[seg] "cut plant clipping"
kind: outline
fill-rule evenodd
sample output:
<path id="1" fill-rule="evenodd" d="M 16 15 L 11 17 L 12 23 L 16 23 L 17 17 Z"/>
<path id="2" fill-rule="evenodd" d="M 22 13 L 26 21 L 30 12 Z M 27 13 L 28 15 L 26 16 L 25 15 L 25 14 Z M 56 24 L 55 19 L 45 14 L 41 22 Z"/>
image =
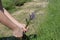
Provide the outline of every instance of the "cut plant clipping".
<path id="1" fill-rule="evenodd" d="M 29 18 L 26 18 L 26 24 L 27 22 L 26 27 L 27 28 L 30 23 L 35 17 L 35 13 L 33 11 L 30 15 L 29 13 Z"/>

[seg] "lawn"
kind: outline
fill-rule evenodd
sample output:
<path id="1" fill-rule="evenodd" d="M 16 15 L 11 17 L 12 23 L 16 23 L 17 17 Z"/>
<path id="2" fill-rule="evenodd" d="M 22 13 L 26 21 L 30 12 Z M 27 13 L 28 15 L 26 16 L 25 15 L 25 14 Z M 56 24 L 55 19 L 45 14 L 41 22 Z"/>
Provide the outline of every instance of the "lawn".
<path id="1" fill-rule="evenodd" d="M 60 17 L 60 0 L 48 0 L 49 1 L 48 7 L 47 7 L 41 10 L 44 10 L 45 12 L 44 14 L 35 14 L 36 17 L 35 18 L 29 26 L 30 29 L 29 32 L 27 33 L 27 35 L 30 35 L 30 34 L 37 34 L 37 39 L 36 38 L 32 38 L 32 40 L 60 40 L 60 18 L 59 17 Z M 22 13 L 18 15 L 13 15 L 18 21 L 22 23 L 27 23 L 25 22 L 25 18 L 27 18 L 29 14 L 28 13 Z M 5 28 L 0 29 L 1 30 L 3 29 L 3 30 L 5 30 L 5 31 L 1 32 L 4 33 L 5 32 L 6 33 L 6 35 L 1 34 L 0 37 L 7 36 L 9 34 L 9 31 L 8 34 L 6 33 L 7 32 L 7 30 L 9 30 L 10 31 L 8 28 L 5 27 Z M 3 24 L 2 27 L 4 27 Z M 6 30 L 6 29 L 8 29 Z M 6 31 L 6 32 L 5 32 Z M 11 33 L 11 32 L 10 33 Z"/>
<path id="2" fill-rule="evenodd" d="M 49 0 L 49 4 L 47 10 L 47 17 L 44 19 L 46 19 L 44 23 L 40 24 L 40 36 L 39 40 L 60 40 L 60 17 L 59 19 L 60 15 L 60 1 L 59 3 L 60 0 Z"/>

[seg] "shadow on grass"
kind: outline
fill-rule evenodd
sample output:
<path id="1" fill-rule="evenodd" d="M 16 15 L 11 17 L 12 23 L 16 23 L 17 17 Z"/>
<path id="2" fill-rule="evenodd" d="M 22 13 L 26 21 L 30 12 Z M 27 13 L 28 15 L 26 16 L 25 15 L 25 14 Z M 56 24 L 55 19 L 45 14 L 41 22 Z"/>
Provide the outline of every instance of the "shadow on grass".
<path id="1" fill-rule="evenodd" d="M 32 38 L 36 38 L 38 36 L 36 34 L 32 34 L 28 36 L 25 34 L 24 34 L 22 38 L 22 40 L 30 40 Z M 0 40 L 21 40 L 21 38 L 13 37 L 15 36 L 12 36 L 8 37 L 4 37 L 0 38 Z"/>

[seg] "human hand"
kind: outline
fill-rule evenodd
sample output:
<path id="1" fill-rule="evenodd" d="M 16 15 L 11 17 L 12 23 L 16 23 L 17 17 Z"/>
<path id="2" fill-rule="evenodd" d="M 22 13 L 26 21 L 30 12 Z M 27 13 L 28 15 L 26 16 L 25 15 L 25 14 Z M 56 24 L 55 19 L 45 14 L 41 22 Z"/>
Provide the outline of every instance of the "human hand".
<path id="1" fill-rule="evenodd" d="M 13 32 L 13 36 L 18 37 L 23 37 L 23 33 L 27 32 L 28 28 L 24 28 L 27 26 L 24 24 L 19 24 L 17 30 L 16 28 Z"/>

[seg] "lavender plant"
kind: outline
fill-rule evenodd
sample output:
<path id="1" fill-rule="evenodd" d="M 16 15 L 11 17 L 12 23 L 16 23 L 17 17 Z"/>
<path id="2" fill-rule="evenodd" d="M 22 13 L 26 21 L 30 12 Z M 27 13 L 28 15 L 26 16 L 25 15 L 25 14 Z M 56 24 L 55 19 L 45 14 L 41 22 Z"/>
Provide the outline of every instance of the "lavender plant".
<path id="1" fill-rule="evenodd" d="M 35 17 L 35 13 L 33 11 L 32 14 L 29 15 L 29 18 L 26 18 L 26 24 L 27 22 L 26 27 L 27 28 L 30 23 Z"/>

